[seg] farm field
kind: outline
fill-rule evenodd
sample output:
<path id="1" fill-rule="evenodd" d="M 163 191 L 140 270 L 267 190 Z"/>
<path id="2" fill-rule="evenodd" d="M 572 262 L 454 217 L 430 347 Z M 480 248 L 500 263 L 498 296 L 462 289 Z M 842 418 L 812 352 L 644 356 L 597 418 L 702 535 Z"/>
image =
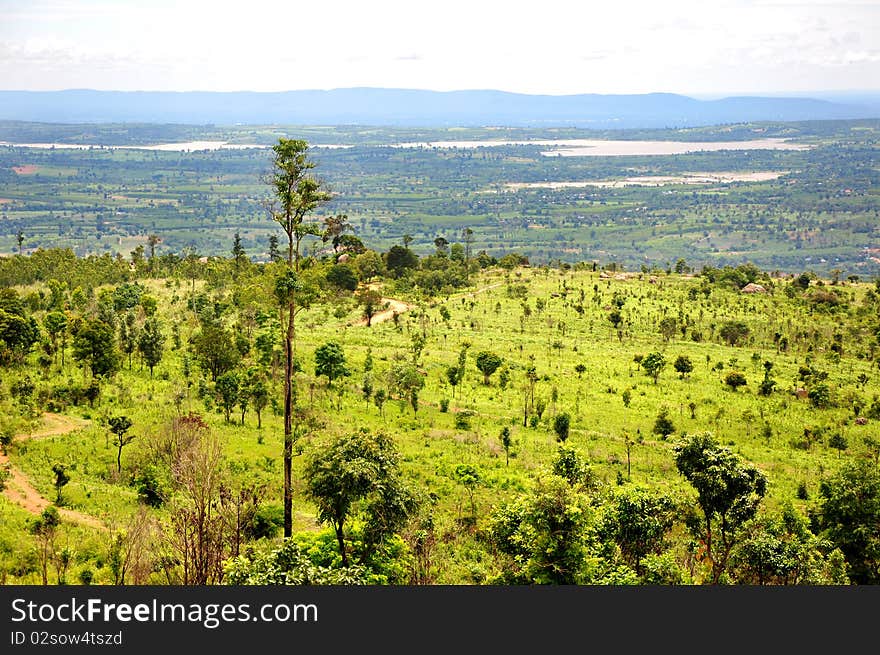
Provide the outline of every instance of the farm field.
<path id="1" fill-rule="evenodd" d="M 203 255 L 225 255 L 236 232 L 253 260 L 266 261 L 273 224 L 264 207 L 271 146 L 279 137 L 306 138 L 333 199 L 326 211 L 346 214 L 366 246 L 385 251 L 407 234 L 417 255 L 431 254 L 435 237 L 458 238 L 465 226 L 474 230 L 474 246 L 498 257 L 514 249 L 537 263 L 614 262 L 628 269 L 668 268 L 682 256 L 695 265 L 726 266 L 751 261 L 766 271 L 831 273 L 835 269 L 868 278 L 879 273 L 877 120 L 750 123 L 705 128 L 613 131 L 564 128 L 423 128 L 287 126 L 70 125 L 0 122 L 0 161 L 0 253 L 33 252 L 39 248 L 72 247 L 77 255 L 108 253 L 125 257 L 153 233 L 162 233 L 159 254 L 191 250 Z M 557 156 L 574 143 L 603 144 L 581 151 L 595 156 Z M 24 148 L 23 144 L 57 144 L 55 148 Z M 697 146 L 708 150 L 671 154 Z"/>

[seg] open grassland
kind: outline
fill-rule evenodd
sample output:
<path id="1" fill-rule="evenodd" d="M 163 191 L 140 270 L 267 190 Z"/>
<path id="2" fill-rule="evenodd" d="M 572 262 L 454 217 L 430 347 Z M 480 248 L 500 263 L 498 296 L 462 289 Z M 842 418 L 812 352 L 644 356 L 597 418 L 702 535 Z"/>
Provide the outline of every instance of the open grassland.
<path id="1" fill-rule="evenodd" d="M 387 279 L 381 294 L 410 304 L 411 308 L 366 328 L 350 296 L 320 302 L 298 316 L 298 400 L 310 417 L 294 458 L 294 531 L 319 531 L 315 506 L 304 497 L 303 468 L 306 457 L 332 437 L 362 430 L 391 434 L 400 451 L 402 475 L 419 491 L 431 513 L 438 538 L 434 560 L 434 582 L 481 583 L 493 575 L 495 563 L 481 532 L 492 509 L 528 491 L 558 453 L 553 418 L 565 412 L 572 418 L 568 443 L 584 456 L 599 483 L 609 488 L 630 480 L 690 500 L 694 491 L 676 469 L 672 449 L 680 434 L 707 432 L 768 474 L 769 486 L 764 506 L 769 512 L 790 503 L 805 513 L 812 507 L 822 479 L 851 459 L 871 455 L 879 419 L 859 419 L 880 409 L 874 284 L 826 281 L 792 293 L 790 278 L 760 279 L 768 293 L 742 294 L 739 289 L 692 275 L 603 272 L 580 267 L 486 268 L 465 291 L 427 296 Z M 54 411 L 89 422 L 62 434 L 12 441 L 8 459 L 45 499 L 55 500 L 53 463 L 67 464 L 70 481 L 62 490 L 63 506 L 98 520 L 102 528 L 62 521 L 60 542 L 71 551 L 69 583 L 88 570 L 94 582 L 112 582 L 112 539 L 142 507 L 132 478 L 149 464 L 149 442 L 177 415 L 199 412 L 221 440 L 228 483 L 265 485 L 265 505 L 277 515 L 281 504 L 282 367 L 269 366 L 270 398 L 258 429 L 255 411 L 234 409 L 227 422 L 208 373 L 197 365 L 188 344 L 201 325 L 197 311 L 209 307 L 249 345 L 240 369 L 257 363 L 259 334 L 278 334 L 269 274 L 250 264 L 242 271 L 193 282 L 177 278 L 140 280 L 147 294 L 157 300 L 157 315 L 167 337 L 165 354 L 151 376 L 137 354 L 104 383 L 96 400 L 53 407 Z M 6 582 L 39 583 L 37 553 L 26 528 L 33 515 L 5 496 L 0 498 L 0 562 Z M 14 381 L 30 374 L 45 399 L 55 386 L 85 383 L 89 375 L 68 356 L 64 365 L 38 366 L 35 352 L 22 367 L 4 369 L 2 409 L 10 417 L 20 412 L 10 392 Z M 416 404 L 391 396 L 381 409 L 362 393 L 366 376 L 375 390 L 388 388 L 389 368 L 400 358 L 414 362 L 426 382 Z M 349 374 L 331 382 L 314 374 L 314 350 L 331 340 L 342 346 Z M 128 415 L 135 440 L 122 451 L 120 472 L 107 418 Z M 494 351 L 504 362 L 486 384 L 474 361 L 480 351 Z M 481 479 L 471 498 L 455 472 L 462 463 L 476 468 Z M 667 363 L 655 381 L 638 362 L 658 351 Z M 447 374 L 465 350 L 465 377 L 453 388 Z M 730 321 L 749 328 L 733 345 L 721 335 Z M 675 427 L 667 437 L 655 432 L 657 417 L 664 409 Z M 758 393 L 767 361 L 776 388 L 766 396 Z M 736 390 L 724 382 L 731 371 L 742 372 L 747 383 Z M 672 366 L 679 355 L 689 358 L 694 370 L 680 375 Z M 159 523 L 169 521 L 170 505 L 148 510 Z M 508 460 L 499 434 L 506 425 L 513 437 Z M 158 563 L 145 579 L 164 583 L 166 572 Z M 40 283 L 18 290 L 24 295 L 49 291 Z M 809 294 L 831 290 L 835 302 L 819 301 Z M 827 393 L 819 402 L 807 393 L 822 385 Z M 529 367 L 535 367 L 532 398 L 527 397 Z M 18 431 L 40 433 L 37 419 Z M 684 543 L 682 526 L 674 534 Z"/>

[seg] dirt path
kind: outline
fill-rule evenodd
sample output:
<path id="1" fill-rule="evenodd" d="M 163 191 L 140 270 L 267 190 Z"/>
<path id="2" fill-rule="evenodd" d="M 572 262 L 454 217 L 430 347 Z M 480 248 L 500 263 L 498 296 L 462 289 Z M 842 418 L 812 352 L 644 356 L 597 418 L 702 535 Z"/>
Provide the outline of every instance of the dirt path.
<path id="1" fill-rule="evenodd" d="M 396 299 L 383 297 L 381 301 L 384 306 L 387 302 L 388 308 L 373 315 L 370 325 L 386 322 L 393 319 L 395 313 L 401 314 L 412 309 L 415 305 Z M 475 295 L 503 285 L 502 281 L 477 290 L 463 294 L 463 297 L 474 297 Z M 367 321 L 365 318 L 358 321 L 355 325 L 362 326 L 367 326 Z M 373 284 L 368 287 L 377 290 L 377 285 Z"/>
<path id="2" fill-rule="evenodd" d="M 499 282 L 476 290 L 472 292 L 468 292 L 462 295 L 465 297 L 473 297 L 478 294 L 504 285 L 504 282 Z"/>
<path id="3" fill-rule="evenodd" d="M 395 313 L 401 314 L 411 309 L 414 305 L 396 299 L 388 298 L 382 298 L 381 301 L 384 306 L 387 302 L 388 308 L 373 315 L 371 320 L 370 325 L 381 323 L 392 320 Z M 366 326 L 368 321 L 364 318 L 356 323 L 360 326 Z"/>
<path id="4" fill-rule="evenodd" d="M 9 457 L 0 452 L 0 467 L 9 466 L 10 477 L 6 480 L 6 487 L 3 492 L 5 496 L 28 511 L 34 514 L 39 514 L 52 503 L 44 497 L 35 489 L 26 476 L 11 463 Z M 37 439 L 63 435 L 76 431 L 88 425 L 88 421 L 52 413 L 44 413 L 43 418 L 43 424 L 41 428 L 30 434 L 22 434 L 17 436 L 17 440 Z M 59 514 L 64 518 L 72 522 L 100 529 L 105 527 L 102 522 L 93 517 L 71 509 L 59 508 Z"/>

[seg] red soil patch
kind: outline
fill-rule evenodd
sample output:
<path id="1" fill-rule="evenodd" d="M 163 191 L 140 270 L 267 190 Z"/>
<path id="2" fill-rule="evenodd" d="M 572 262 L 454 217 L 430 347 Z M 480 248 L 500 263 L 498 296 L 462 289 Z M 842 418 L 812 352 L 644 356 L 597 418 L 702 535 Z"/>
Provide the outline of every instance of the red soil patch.
<path id="1" fill-rule="evenodd" d="M 39 168 L 35 165 L 26 165 L 22 166 L 12 167 L 12 169 L 16 174 L 21 175 L 27 175 L 34 174 Z"/>
<path id="2" fill-rule="evenodd" d="M 0 467 L 7 468 L 10 475 L 7 481 L 3 494 L 9 499 L 33 514 L 39 514 L 52 503 L 41 495 L 32 485 L 26 476 L 12 465 L 8 456 L 0 452 Z M 43 427 L 28 435 L 18 435 L 19 440 L 43 438 L 68 434 L 84 427 L 89 422 L 53 413 L 45 413 L 43 419 Z M 96 528 L 103 529 L 105 525 L 93 517 L 71 509 L 60 508 L 59 512 L 62 517 L 73 522 Z"/>

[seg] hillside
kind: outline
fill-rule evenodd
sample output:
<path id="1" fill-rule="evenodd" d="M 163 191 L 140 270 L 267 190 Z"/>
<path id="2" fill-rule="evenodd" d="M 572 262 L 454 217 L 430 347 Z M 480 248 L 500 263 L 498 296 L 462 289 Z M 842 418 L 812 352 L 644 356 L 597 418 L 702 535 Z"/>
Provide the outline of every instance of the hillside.
<path id="1" fill-rule="evenodd" d="M 876 583 L 876 563 L 846 509 L 848 483 L 874 494 L 880 403 L 878 285 L 854 280 L 768 275 L 753 267 L 627 273 L 612 265 L 527 266 L 518 256 L 468 258 L 460 242 L 426 256 L 364 252 L 303 259 L 301 277 L 311 305 L 297 315 L 296 440 L 293 461 L 293 539 L 281 553 L 283 342 L 276 297 L 282 264 L 254 264 L 241 257 L 198 260 L 78 258 L 53 250 L 3 261 L 2 427 L 12 473 L 70 512 L 51 528 L 11 492 L 0 498 L 0 562 L 4 583 L 157 583 L 289 581 L 480 584 L 495 582 L 825 584 Z M 315 464 L 341 436 L 355 444 L 327 466 L 363 461 L 385 447 L 397 452 L 376 460 L 397 496 L 362 496 L 341 529 L 350 566 L 342 566 L 337 536 L 316 503 Z M 734 506 L 716 497 L 710 526 L 720 530 L 712 552 L 686 457 L 685 445 L 717 460 L 717 475 L 727 467 L 752 483 L 728 487 Z M 205 493 L 210 500 L 210 552 L 198 554 L 179 541 Z M 372 315 L 393 299 L 399 311 L 365 326 L 366 287 L 378 292 Z M 203 554 L 213 562 L 201 578 L 182 565 Z M 49 420 L 72 425 L 53 437 Z M 103 528 L 71 519 L 89 516 Z M 877 540 L 875 521 L 866 538 Z"/>
<path id="2" fill-rule="evenodd" d="M 418 126 L 571 126 L 585 128 L 675 128 L 758 121 L 791 121 L 878 118 L 880 111 L 875 98 L 855 98 L 831 101 L 811 98 L 748 97 L 742 96 L 703 101 L 681 95 L 661 93 L 634 95 L 530 95 L 488 90 L 476 90 L 443 92 L 413 89 L 343 88 L 339 89 L 273 92 L 178 92 L 66 90 L 62 91 L 0 91 L 0 119 L 47 122 L 128 122 L 208 124 L 274 124 Z"/>

